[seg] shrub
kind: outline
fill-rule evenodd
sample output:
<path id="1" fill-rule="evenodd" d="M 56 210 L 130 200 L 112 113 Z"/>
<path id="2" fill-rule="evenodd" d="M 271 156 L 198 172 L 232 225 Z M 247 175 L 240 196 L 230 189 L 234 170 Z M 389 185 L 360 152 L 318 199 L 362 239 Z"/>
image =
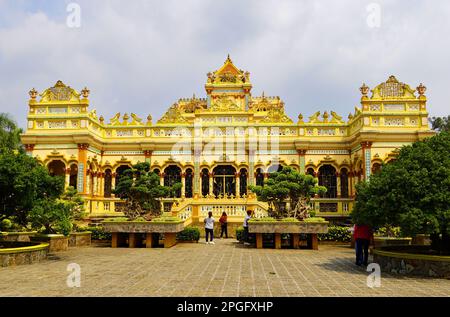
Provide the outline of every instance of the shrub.
<path id="1" fill-rule="evenodd" d="M 236 228 L 236 239 L 239 241 L 243 241 L 244 237 L 244 229 L 241 225 L 241 227 Z"/>
<path id="2" fill-rule="evenodd" d="M 261 218 L 252 218 L 248 221 L 253 222 L 273 222 L 278 221 L 275 218 L 271 217 L 265 217 Z"/>
<path id="3" fill-rule="evenodd" d="M 105 232 L 103 228 L 101 227 L 79 227 L 78 230 L 78 232 L 90 231 L 91 233 L 91 239 L 94 240 L 111 240 L 111 233 Z"/>
<path id="4" fill-rule="evenodd" d="M 177 240 L 182 241 L 198 241 L 200 238 L 200 230 L 196 227 L 186 227 L 184 230 L 178 233 L 177 234 Z"/>
<path id="5" fill-rule="evenodd" d="M 287 217 L 289 218 L 282 218 L 281 221 L 284 222 L 299 222 L 299 220 L 295 218 L 291 217 Z"/>
<path id="6" fill-rule="evenodd" d="M 328 233 L 324 234 L 318 234 L 318 239 L 321 241 L 327 241 L 346 242 L 350 242 L 351 240 L 352 235 L 351 231 L 348 230 L 351 228 L 344 226 L 330 226 L 328 229 Z"/>
<path id="7" fill-rule="evenodd" d="M 152 219 L 153 222 L 177 222 L 181 221 L 181 219 L 177 217 L 160 217 Z"/>
<path id="8" fill-rule="evenodd" d="M 320 217 L 309 217 L 311 218 L 306 218 L 302 221 L 309 222 L 325 222 L 326 220 L 324 218 Z"/>
<path id="9" fill-rule="evenodd" d="M 402 237 L 401 228 L 399 227 L 380 227 L 374 234 L 375 236 L 392 237 L 399 238 L 397 237 Z"/>
<path id="10" fill-rule="evenodd" d="M 106 222 L 125 222 L 129 220 L 127 217 L 116 217 L 114 218 L 110 218 L 103 220 Z"/>
<path id="11" fill-rule="evenodd" d="M 3 219 L 1 222 L 0 227 L 2 230 L 6 231 L 10 229 L 13 225 L 11 220 L 7 219 Z"/>

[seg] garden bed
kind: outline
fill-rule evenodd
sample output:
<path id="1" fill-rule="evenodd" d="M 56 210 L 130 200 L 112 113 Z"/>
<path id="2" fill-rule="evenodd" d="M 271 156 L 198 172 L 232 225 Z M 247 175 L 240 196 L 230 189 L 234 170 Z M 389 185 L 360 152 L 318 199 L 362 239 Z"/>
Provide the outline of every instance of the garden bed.
<path id="1" fill-rule="evenodd" d="M 328 233 L 328 222 L 324 221 L 310 221 L 286 220 L 266 220 L 263 219 L 259 220 L 253 220 L 249 221 L 249 233 L 253 233 L 256 234 L 256 248 L 263 248 L 263 234 L 274 234 L 275 238 L 275 248 L 280 249 L 282 245 L 281 234 L 289 234 L 291 239 L 291 246 L 294 248 L 299 248 L 300 244 L 300 234 L 308 234 L 308 247 L 315 250 L 318 250 L 318 239 L 317 234 L 322 233 Z"/>
<path id="2" fill-rule="evenodd" d="M 1 232 L 0 239 L 4 241 L 10 241 L 25 242 L 29 242 L 31 241 L 30 237 L 34 236 L 38 233 L 35 231 L 31 231 L 33 232 Z"/>
<path id="3" fill-rule="evenodd" d="M 74 232 L 70 233 L 69 238 L 69 247 L 73 247 L 90 246 L 91 244 L 91 232 L 89 231 L 86 231 L 82 232 Z"/>
<path id="4" fill-rule="evenodd" d="M 4 267 L 16 265 L 31 264 L 46 259 L 48 253 L 49 245 L 48 243 L 28 242 L 6 241 L 0 241 L 0 266 Z"/>
<path id="5" fill-rule="evenodd" d="M 450 278 L 450 255 L 434 255 L 432 250 L 427 246 L 388 246 L 386 247 L 382 247 L 373 250 L 374 262 L 379 264 L 382 270 L 389 273 L 405 275 Z"/>
<path id="6" fill-rule="evenodd" d="M 176 234 L 184 230 L 184 221 L 171 219 L 168 221 L 158 219 L 153 221 L 106 221 L 102 222 L 103 227 L 105 232 L 109 232 L 112 236 L 111 245 L 113 248 L 127 245 L 131 248 L 142 246 L 151 247 L 157 246 L 159 239 L 159 235 L 164 234 L 164 247 L 167 248 L 176 244 Z"/>
<path id="7" fill-rule="evenodd" d="M 396 237 L 379 237 L 375 236 L 374 239 L 374 247 L 377 248 L 387 246 L 406 245 L 411 245 L 412 238 L 407 238 L 409 237 L 404 238 Z"/>
<path id="8" fill-rule="evenodd" d="M 65 236 L 61 234 L 38 234 L 30 238 L 32 241 L 45 242 L 49 243 L 49 252 L 57 252 L 66 251 L 68 250 L 69 242 L 69 237 Z"/>

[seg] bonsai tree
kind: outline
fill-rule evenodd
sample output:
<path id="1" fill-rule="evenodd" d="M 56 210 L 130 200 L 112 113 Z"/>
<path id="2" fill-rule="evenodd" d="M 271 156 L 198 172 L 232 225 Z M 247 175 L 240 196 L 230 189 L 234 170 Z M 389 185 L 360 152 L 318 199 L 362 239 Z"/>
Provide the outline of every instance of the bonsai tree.
<path id="1" fill-rule="evenodd" d="M 150 164 L 145 162 L 146 163 L 139 163 L 124 172 L 116 186 L 115 193 L 117 197 L 125 200 L 125 205 L 121 209 L 128 218 L 133 219 L 146 215 L 158 215 L 161 213 L 160 206 L 160 198 L 169 196 L 173 188 L 165 187 L 160 185 L 160 179 L 158 175 L 150 171 Z"/>
<path id="2" fill-rule="evenodd" d="M 313 176 L 301 174 L 291 167 L 283 167 L 282 171 L 269 174 L 269 179 L 265 181 L 264 186 L 248 186 L 257 196 L 258 200 L 268 202 L 269 206 L 270 215 L 277 218 L 286 217 L 292 217 L 300 219 L 309 218 L 310 206 L 310 198 L 317 194 L 321 194 L 326 192 L 326 188 L 322 186 L 317 186 L 317 181 Z M 290 209 L 285 209 L 286 201 L 289 201 Z"/>
<path id="3" fill-rule="evenodd" d="M 430 119 L 431 125 L 432 125 L 432 129 L 437 131 L 439 132 L 443 131 L 444 132 L 449 132 L 450 130 L 450 115 L 446 117 L 434 117 Z"/>
<path id="4" fill-rule="evenodd" d="M 434 136 L 402 148 L 399 152 L 398 158 L 393 162 L 383 166 L 380 172 L 371 176 L 368 182 L 358 183 L 356 202 L 352 214 L 354 222 L 367 224 L 375 227 L 400 227 L 402 232 L 407 235 L 429 234 L 432 241 L 432 248 L 441 252 L 448 252 L 450 248 L 450 133 L 442 132 Z"/>
<path id="5" fill-rule="evenodd" d="M 73 214 L 70 205 L 61 200 L 43 199 L 38 201 L 29 214 L 28 218 L 33 228 L 40 230 L 47 234 L 62 233 L 60 234 L 68 235 L 71 231 L 73 226 L 72 221 Z"/>

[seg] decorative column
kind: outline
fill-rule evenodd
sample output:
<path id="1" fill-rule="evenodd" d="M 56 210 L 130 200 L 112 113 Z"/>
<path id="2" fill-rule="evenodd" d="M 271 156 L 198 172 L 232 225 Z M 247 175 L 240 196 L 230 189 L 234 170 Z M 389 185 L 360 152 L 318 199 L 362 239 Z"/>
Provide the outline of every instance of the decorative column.
<path id="1" fill-rule="evenodd" d="M 117 174 L 116 173 L 112 173 L 111 178 L 111 197 L 115 197 L 115 194 L 112 192 L 115 190 L 116 184 L 116 178 Z"/>
<path id="2" fill-rule="evenodd" d="M 194 152 L 194 167 L 193 192 L 193 196 L 196 200 L 197 199 L 201 196 L 200 191 L 201 191 L 199 187 L 200 181 L 199 182 L 200 170 L 200 163 L 201 149 L 195 149 Z"/>
<path id="3" fill-rule="evenodd" d="M 160 185 L 163 186 L 164 186 L 164 173 L 160 172 Z"/>
<path id="4" fill-rule="evenodd" d="M 363 169 L 364 167 L 363 174 L 363 178 L 366 180 L 370 177 L 371 173 L 371 150 L 372 142 L 368 141 L 366 141 L 361 143 L 362 150 L 363 154 Z"/>
<path id="5" fill-rule="evenodd" d="M 249 170 L 249 184 L 247 185 L 255 185 L 255 177 L 254 172 L 255 174 L 254 165 L 254 160 L 255 150 L 249 150 L 248 154 Z"/>
<path id="6" fill-rule="evenodd" d="M 149 163 L 150 167 L 151 165 L 151 163 L 152 151 L 148 150 L 144 150 L 145 162 Z"/>
<path id="7" fill-rule="evenodd" d="M 68 168 L 66 168 L 65 175 L 65 188 L 67 189 L 69 187 L 70 183 L 70 174 L 71 170 L 70 167 Z"/>
<path id="8" fill-rule="evenodd" d="M 101 172 L 98 172 L 98 178 L 99 176 L 98 183 L 98 194 L 100 197 L 104 197 L 104 177 L 105 173 Z"/>
<path id="9" fill-rule="evenodd" d="M 299 166 L 300 174 L 305 174 L 305 158 L 306 150 L 297 150 L 299 158 Z"/>
<path id="10" fill-rule="evenodd" d="M 86 174 L 87 154 L 87 150 L 89 146 L 88 144 L 78 144 L 78 163 L 77 188 L 78 192 L 83 194 L 87 194 L 87 188 L 86 184 L 87 180 Z"/>
<path id="11" fill-rule="evenodd" d="M 186 179 L 185 181 L 186 174 L 187 173 L 183 172 L 181 174 L 181 181 L 182 185 L 181 192 L 181 197 L 184 198 L 185 198 L 185 193 Z"/>
<path id="12" fill-rule="evenodd" d="M 25 146 L 24 144 L 27 155 L 32 156 L 32 153 L 34 149 L 35 145 L 33 144 L 25 144 Z"/>
<path id="13" fill-rule="evenodd" d="M 341 198 L 341 184 L 340 173 L 338 172 L 336 172 L 337 188 L 337 198 Z"/>
<path id="14" fill-rule="evenodd" d="M 353 198 L 354 196 L 354 188 L 353 184 L 354 182 L 354 178 L 353 180 L 354 175 L 353 171 L 350 171 L 348 175 L 348 189 L 349 197 Z"/>
<path id="15" fill-rule="evenodd" d="M 236 175 L 236 198 L 239 198 L 240 196 L 240 172 L 238 172 L 234 175 Z"/>
<path id="16" fill-rule="evenodd" d="M 209 195 L 212 196 L 213 194 L 213 175 L 214 175 L 211 171 L 209 174 Z"/>

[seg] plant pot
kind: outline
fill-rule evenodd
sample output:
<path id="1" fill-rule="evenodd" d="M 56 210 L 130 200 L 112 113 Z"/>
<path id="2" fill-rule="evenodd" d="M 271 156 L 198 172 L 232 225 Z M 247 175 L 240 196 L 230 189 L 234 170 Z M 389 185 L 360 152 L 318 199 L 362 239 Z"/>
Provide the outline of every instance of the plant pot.
<path id="1" fill-rule="evenodd" d="M 0 240 L 1 239 L 4 241 L 8 241 L 25 242 L 29 242 L 31 241 L 30 237 L 32 237 L 36 235 L 38 233 L 35 231 L 31 231 L 33 232 L 2 232 L 0 236 Z"/>
<path id="2" fill-rule="evenodd" d="M 74 232 L 70 233 L 69 238 L 69 247 L 73 247 L 90 246 L 91 244 L 91 232 L 87 231 L 83 232 Z"/>
<path id="3" fill-rule="evenodd" d="M 68 249 L 69 241 L 69 237 L 65 236 L 61 234 L 37 234 L 30 239 L 33 241 L 47 242 L 49 245 L 49 252 L 56 252 L 67 251 Z"/>

